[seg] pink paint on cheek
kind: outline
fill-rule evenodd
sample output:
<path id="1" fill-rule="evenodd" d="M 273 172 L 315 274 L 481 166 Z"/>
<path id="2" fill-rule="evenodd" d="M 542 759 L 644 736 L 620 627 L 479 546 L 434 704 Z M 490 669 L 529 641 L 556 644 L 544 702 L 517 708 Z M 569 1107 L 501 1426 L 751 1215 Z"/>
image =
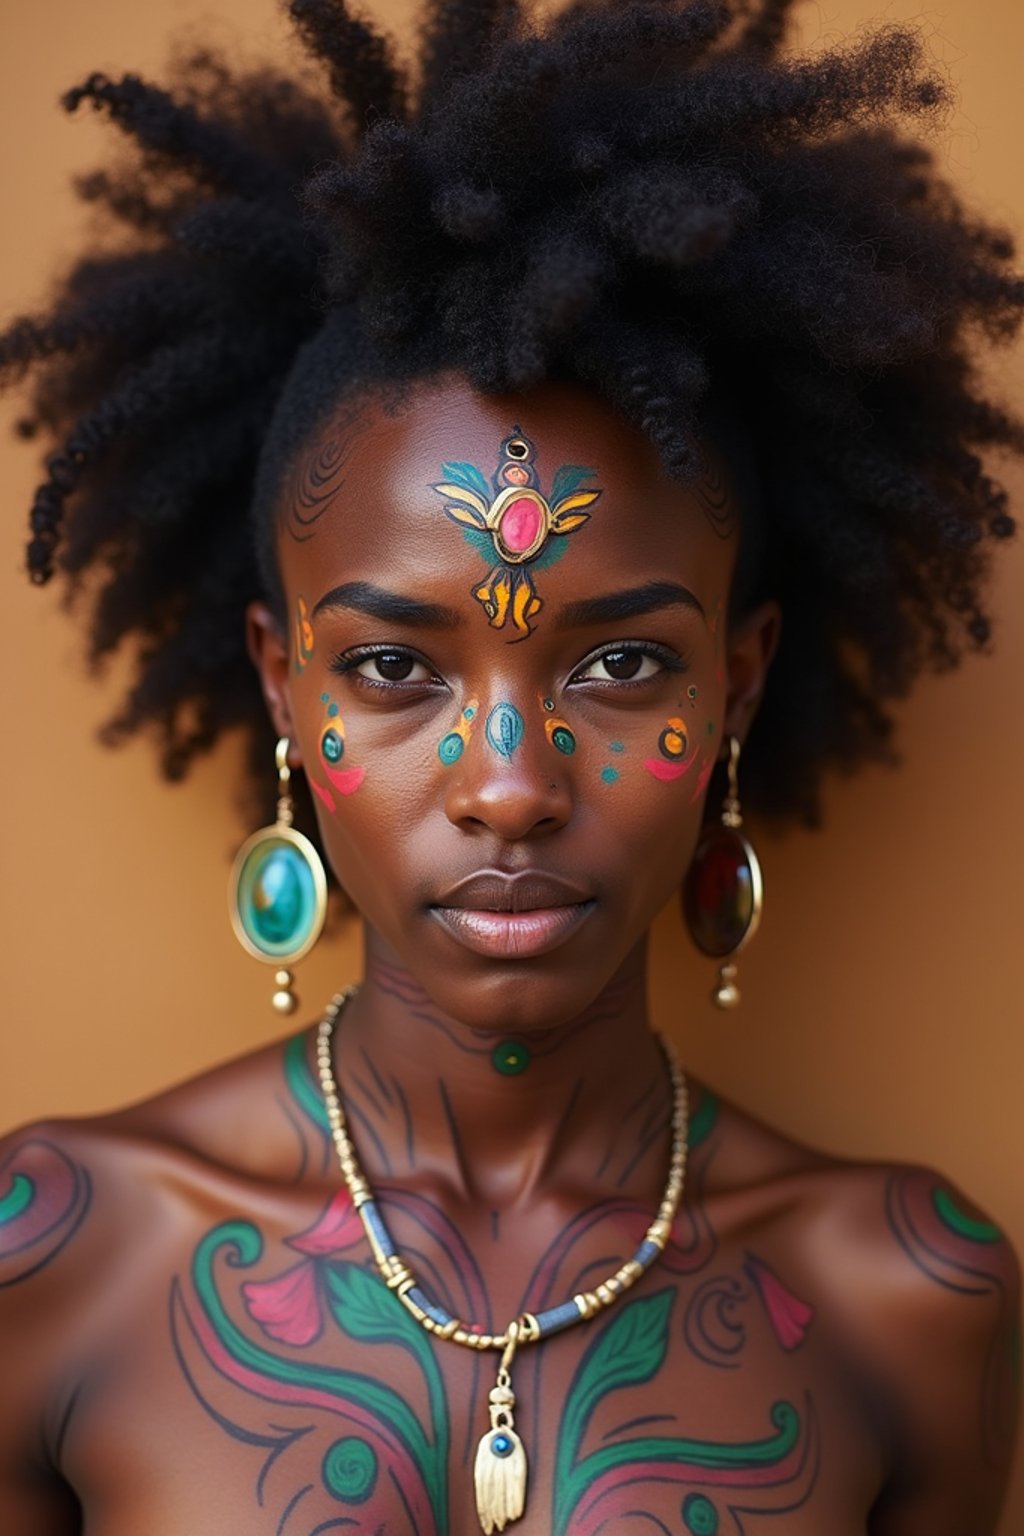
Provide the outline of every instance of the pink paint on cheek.
<path id="1" fill-rule="evenodd" d="M 327 789 L 321 785 L 309 775 L 307 775 L 308 781 L 318 797 L 328 810 L 333 812 L 335 809 L 335 802 Z"/>
<path id="2" fill-rule="evenodd" d="M 644 766 L 651 775 L 663 782 L 668 782 L 676 780 L 685 774 L 696 760 L 695 756 L 686 762 L 672 763 L 662 759 L 644 759 Z"/>
<path id="3" fill-rule="evenodd" d="M 356 767 L 349 769 L 337 769 L 324 762 L 324 770 L 331 784 L 343 795 L 349 795 L 355 792 L 363 782 L 365 775 L 365 770 L 361 767 Z"/>

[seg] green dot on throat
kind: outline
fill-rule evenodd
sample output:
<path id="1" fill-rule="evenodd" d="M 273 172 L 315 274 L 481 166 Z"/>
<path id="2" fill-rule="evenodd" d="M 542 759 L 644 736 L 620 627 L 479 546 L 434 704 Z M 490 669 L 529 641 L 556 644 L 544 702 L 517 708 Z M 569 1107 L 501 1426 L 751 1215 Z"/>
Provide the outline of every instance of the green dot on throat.
<path id="1" fill-rule="evenodd" d="M 495 1048 L 491 1058 L 494 1068 L 501 1074 L 511 1076 L 518 1075 L 524 1071 L 530 1062 L 530 1053 L 523 1044 L 513 1041 L 504 1041 Z"/>

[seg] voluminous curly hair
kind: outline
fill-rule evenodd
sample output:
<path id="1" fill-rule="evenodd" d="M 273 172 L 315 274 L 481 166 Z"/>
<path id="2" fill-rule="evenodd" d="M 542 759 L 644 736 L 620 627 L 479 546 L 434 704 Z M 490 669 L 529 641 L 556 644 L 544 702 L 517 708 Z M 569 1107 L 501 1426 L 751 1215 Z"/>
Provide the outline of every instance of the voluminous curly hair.
<path id="1" fill-rule="evenodd" d="M 64 99 L 106 114 L 133 142 L 129 157 L 79 184 L 126 234 L 119 247 L 78 261 L 48 315 L 16 321 L 0 339 L 0 367 L 7 379 L 34 371 L 28 432 L 43 430 L 55 444 L 31 510 L 30 575 L 44 583 L 55 567 L 91 591 L 90 654 L 99 659 L 127 640 L 137 643 L 137 676 L 108 738 L 156 728 L 166 775 L 176 778 L 229 727 L 248 729 L 266 786 L 270 731 L 243 643 L 242 609 L 255 595 L 276 598 L 271 490 L 305 431 L 341 392 L 456 369 L 482 390 L 526 390 L 548 376 L 574 381 L 602 396 L 656 444 L 668 472 L 684 482 L 699 475 L 710 401 L 737 423 L 755 475 L 763 557 L 743 600 L 774 594 L 785 611 L 781 645 L 744 762 L 744 803 L 769 814 L 815 820 L 823 769 L 891 756 L 889 706 L 923 670 L 950 667 L 990 637 L 983 601 L 989 540 L 1013 533 L 1004 490 L 985 470 L 983 452 L 1024 449 L 1024 426 L 987 398 L 976 374 L 978 343 L 1005 342 L 1018 329 L 1024 297 L 1008 236 L 969 214 L 906 126 L 943 111 L 947 96 L 912 33 L 889 25 L 807 58 L 783 51 L 790 0 L 639 0 L 576 4 L 544 22 L 526 21 L 514 0 L 430 0 L 414 69 L 403 73 L 386 41 L 338 0 L 289 0 L 291 19 L 328 78 L 324 92 L 273 71 L 234 73 L 212 56 L 192 57 L 171 93 L 134 77 L 92 76 Z"/>

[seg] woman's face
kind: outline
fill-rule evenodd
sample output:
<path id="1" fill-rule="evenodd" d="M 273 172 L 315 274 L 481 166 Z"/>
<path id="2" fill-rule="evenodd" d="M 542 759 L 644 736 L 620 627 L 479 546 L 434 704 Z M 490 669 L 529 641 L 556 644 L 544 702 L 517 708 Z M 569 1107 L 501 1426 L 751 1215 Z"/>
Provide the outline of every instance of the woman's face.
<path id="1" fill-rule="evenodd" d="M 309 778 L 327 856 L 383 954 L 405 965 L 445 1012 L 477 1028 L 563 1023 L 593 1000 L 635 949 L 655 914 L 677 889 L 698 835 L 708 781 L 725 733 L 745 734 L 774 644 L 777 614 L 766 606 L 729 635 L 725 616 L 738 532 L 724 476 L 690 490 L 668 480 L 651 445 L 602 403 L 574 387 L 546 386 L 524 397 L 482 396 L 457 379 L 421 385 L 395 415 L 374 402 L 341 405 L 300 457 L 283 491 L 278 548 L 290 620 L 285 637 L 261 604 L 250 610 L 250 641 L 275 723 Z"/>

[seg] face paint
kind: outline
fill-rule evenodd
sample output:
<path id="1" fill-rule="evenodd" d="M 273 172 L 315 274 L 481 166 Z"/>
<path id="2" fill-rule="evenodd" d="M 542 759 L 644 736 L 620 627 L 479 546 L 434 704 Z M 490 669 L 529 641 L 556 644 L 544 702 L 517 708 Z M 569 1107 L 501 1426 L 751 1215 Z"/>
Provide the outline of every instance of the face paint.
<path id="1" fill-rule="evenodd" d="M 475 699 L 462 712 L 462 716 L 457 726 L 443 737 L 438 746 L 438 755 L 441 762 L 447 766 L 454 764 L 461 756 L 469 739 L 473 721 L 477 713 L 478 703 Z"/>
<path id="2" fill-rule="evenodd" d="M 522 715 L 512 704 L 500 702 L 492 708 L 487 718 L 485 729 L 486 739 L 495 751 L 508 760 L 521 743 L 525 727 Z"/>
<path id="3" fill-rule="evenodd" d="M 545 721 L 545 732 L 550 743 L 563 755 L 572 755 L 576 749 L 576 739 L 573 732 L 565 721 L 555 715 Z M 546 712 L 554 711 L 554 702 L 546 698 L 541 701 Z"/>
<path id="4" fill-rule="evenodd" d="M 685 761 L 689 743 L 685 723 L 678 717 L 671 717 L 661 731 L 658 740 L 659 758 L 644 759 L 644 766 L 654 777 L 664 782 L 676 780 L 689 770 L 695 760 L 695 756 Z"/>
<path id="5" fill-rule="evenodd" d="M 321 766 L 331 786 L 342 795 L 352 794 L 361 785 L 365 777 L 365 770 L 361 767 L 345 766 L 346 746 L 345 727 L 337 704 L 332 701 L 328 693 L 323 693 L 320 698 L 325 707 L 324 719 L 320 729 L 319 752 Z M 322 792 L 320 798 L 327 804 L 329 798 Z"/>
<path id="6" fill-rule="evenodd" d="M 687 689 L 687 696 L 692 708 L 693 706 L 695 709 L 698 696 L 698 690 L 696 684 L 691 684 Z"/>
<path id="7" fill-rule="evenodd" d="M 600 776 L 602 781 L 607 784 L 613 784 L 619 781 L 620 775 L 620 771 L 611 765 L 605 765 L 601 770 Z"/>
<path id="8" fill-rule="evenodd" d="M 617 754 L 621 754 L 625 752 L 625 743 L 621 741 L 617 740 L 608 743 L 608 750 Z"/>
<path id="9" fill-rule="evenodd" d="M 305 599 L 301 595 L 297 598 L 294 623 L 295 659 L 295 671 L 300 674 L 304 671 L 314 652 L 314 633 Z"/>
<path id="10" fill-rule="evenodd" d="M 472 595 L 483 607 L 491 626 L 499 629 L 511 622 L 516 639 L 525 639 L 532 631 L 531 621 L 543 607 L 529 567 L 542 568 L 564 552 L 552 539 L 571 533 L 589 520 L 590 513 L 581 510 L 598 500 L 601 490 L 579 488 L 595 471 L 580 466 L 564 465 L 554 475 L 550 501 L 543 495 L 534 463 L 536 449 L 517 426 L 502 444 L 500 462 L 489 482 L 477 466 L 457 460 L 442 465 L 444 480 L 431 487 L 445 498 L 445 514 L 459 525 L 488 562 L 498 557 L 485 581 L 471 588 Z"/>

